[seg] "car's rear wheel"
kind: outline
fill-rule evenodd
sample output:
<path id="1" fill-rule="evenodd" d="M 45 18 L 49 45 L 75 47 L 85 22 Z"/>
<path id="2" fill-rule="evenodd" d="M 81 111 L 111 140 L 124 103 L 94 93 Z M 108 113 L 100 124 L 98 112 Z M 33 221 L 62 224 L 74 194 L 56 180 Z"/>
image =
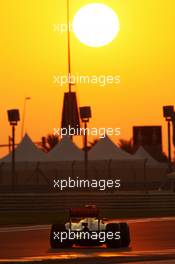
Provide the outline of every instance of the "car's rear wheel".
<path id="1" fill-rule="evenodd" d="M 127 223 L 121 223 L 119 224 L 120 228 L 121 242 L 121 247 L 128 247 L 130 243 L 130 232 L 129 227 Z"/>
<path id="2" fill-rule="evenodd" d="M 108 248 L 120 248 L 121 246 L 121 240 L 117 238 L 116 237 L 116 233 L 119 233 L 120 231 L 120 225 L 116 223 L 109 223 L 108 225 L 107 223 L 106 229 L 106 233 L 110 234 L 107 232 L 113 233 L 113 237 L 112 239 L 108 238 L 108 236 L 107 234 L 106 245 Z"/>
<path id="3" fill-rule="evenodd" d="M 52 249 L 63 248 L 68 248 L 72 247 L 73 243 L 73 242 L 68 239 L 62 240 L 61 242 L 61 235 L 60 237 L 61 232 L 65 232 L 65 234 L 69 232 L 65 229 L 65 225 L 63 224 L 54 224 L 53 226 L 52 224 L 50 235 L 50 245 Z"/>

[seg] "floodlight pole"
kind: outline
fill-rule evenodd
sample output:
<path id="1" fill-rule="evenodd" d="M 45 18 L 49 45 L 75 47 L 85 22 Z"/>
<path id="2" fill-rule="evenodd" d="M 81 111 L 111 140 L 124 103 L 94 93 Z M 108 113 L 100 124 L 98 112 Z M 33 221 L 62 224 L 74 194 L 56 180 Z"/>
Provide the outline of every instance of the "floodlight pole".
<path id="1" fill-rule="evenodd" d="M 168 159 L 169 171 L 171 172 L 172 171 L 172 167 L 171 160 L 172 160 L 171 155 L 171 122 L 170 124 L 171 119 L 169 118 L 166 119 L 167 123 L 168 135 Z"/>
<path id="2" fill-rule="evenodd" d="M 15 189 L 16 181 L 15 176 L 16 178 L 15 169 L 15 126 L 17 126 L 18 122 L 19 120 L 20 122 L 20 117 L 19 110 L 17 109 L 12 109 L 7 111 L 8 116 L 8 120 L 12 128 L 12 152 L 11 157 L 12 155 L 11 164 L 12 180 L 12 187 L 13 191 Z"/>
<path id="3" fill-rule="evenodd" d="M 13 123 L 12 128 L 12 185 L 14 189 L 15 183 L 15 126 Z"/>
<path id="4" fill-rule="evenodd" d="M 88 144 L 87 139 L 87 124 L 92 115 L 91 114 L 91 108 L 88 106 L 84 106 L 86 107 L 80 107 L 80 115 L 81 119 L 84 124 L 84 164 L 85 178 L 88 178 L 88 149 L 87 142 Z"/>
<path id="5" fill-rule="evenodd" d="M 85 176 L 86 180 L 88 177 L 88 155 L 87 140 L 87 123 L 85 120 L 84 124 L 84 128 L 85 132 L 84 137 L 84 155 L 85 169 Z"/>
<path id="6" fill-rule="evenodd" d="M 169 172 L 172 172 L 171 153 L 171 121 L 173 120 L 174 112 L 174 107 L 173 105 L 169 105 L 167 106 L 163 106 L 163 115 L 167 122 L 167 127 L 168 143 L 168 164 Z"/>

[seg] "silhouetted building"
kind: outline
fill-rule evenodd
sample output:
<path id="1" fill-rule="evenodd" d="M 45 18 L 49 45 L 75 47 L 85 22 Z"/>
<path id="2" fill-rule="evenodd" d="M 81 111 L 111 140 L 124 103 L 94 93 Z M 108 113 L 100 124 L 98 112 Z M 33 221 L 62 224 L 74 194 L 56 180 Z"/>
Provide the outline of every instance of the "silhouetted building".
<path id="1" fill-rule="evenodd" d="M 65 128 L 67 129 L 70 127 L 79 132 L 75 134 L 79 134 L 80 122 L 79 110 L 77 102 L 76 93 L 74 92 L 68 92 L 64 94 L 64 100 L 63 104 L 62 117 L 61 128 Z"/>
<path id="2" fill-rule="evenodd" d="M 141 146 L 143 146 L 145 150 L 151 154 L 155 159 L 159 160 L 163 160 L 162 145 L 162 127 L 160 126 L 134 126 L 133 129 L 133 146 L 135 150 L 135 151 Z"/>

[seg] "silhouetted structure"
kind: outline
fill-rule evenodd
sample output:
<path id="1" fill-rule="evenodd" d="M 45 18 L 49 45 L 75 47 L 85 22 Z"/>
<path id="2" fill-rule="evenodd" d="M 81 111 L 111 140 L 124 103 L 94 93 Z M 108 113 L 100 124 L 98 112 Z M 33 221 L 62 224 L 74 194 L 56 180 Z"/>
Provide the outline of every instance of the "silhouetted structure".
<path id="1" fill-rule="evenodd" d="M 161 161 L 165 160 L 164 156 L 162 152 L 162 127 L 160 126 L 134 126 L 133 129 L 133 147 L 135 151 L 141 146 L 143 146 L 145 150 L 149 153 L 156 159 L 160 161 L 163 160 Z"/>
<path id="2" fill-rule="evenodd" d="M 169 172 L 173 171 L 172 170 L 172 166 L 171 161 L 172 163 L 171 152 L 171 125 L 170 125 L 172 120 L 172 116 L 174 112 L 174 106 L 164 106 L 163 109 L 163 114 L 167 122 L 167 126 L 168 140 L 168 154 L 169 168 Z"/>
<path id="3" fill-rule="evenodd" d="M 68 61 L 68 93 L 66 93 L 64 94 L 64 98 L 62 114 L 62 119 L 61 126 L 62 128 L 66 128 L 68 129 L 70 127 L 75 129 L 80 128 L 80 121 L 78 107 L 76 95 L 76 93 L 71 91 L 72 84 L 73 85 L 74 85 L 69 79 L 69 78 L 71 75 L 71 61 L 70 42 L 69 21 L 69 0 L 67 0 L 67 35 Z"/>
<path id="4" fill-rule="evenodd" d="M 91 112 L 91 108 L 88 106 L 84 106 L 86 107 L 80 107 L 80 115 L 81 119 L 84 124 L 84 132 L 85 130 L 84 139 L 84 158 L 85 172 L 85 176 L 87 179 L 88 175 L 88 155 L 87 138 L 87 123 L 88 123 L 90 118 L 92 117 Z"/>
<path id="5" fill-rule="evenodd" d="M 173 112 L 172 115 L 171 122 L 172 120 L 173 132 L 173 144 L 175 147 L 175 112 Z"/>
<path id="6" fill-rule="evenodd" d="M 7 111 L 8 115 L 8 120 L 10 124 L 12 127 L 12 157 L 11 161 L 12 171 L 12 187 L 16 186 L 15 185 L 15 128 L 17 125 L 18 121 L 20 121 L 20 117 L 19 110 L 17 109 L 12 109 Z"/>
<path id="7" fill-rule="evenodd" d="M 69 92 L 64 94 L 64 100 L 62 114 L 62 121 L 61 126 L 62 128 L 66 128 L 68 129 L 69 127 L 74 128 L 76 132 L 79 131 L 80 125 L 79 113 L 78 108 L 76 94 L 75 92 Z M 77 132 L 76 134 L 78 134 Z"/>

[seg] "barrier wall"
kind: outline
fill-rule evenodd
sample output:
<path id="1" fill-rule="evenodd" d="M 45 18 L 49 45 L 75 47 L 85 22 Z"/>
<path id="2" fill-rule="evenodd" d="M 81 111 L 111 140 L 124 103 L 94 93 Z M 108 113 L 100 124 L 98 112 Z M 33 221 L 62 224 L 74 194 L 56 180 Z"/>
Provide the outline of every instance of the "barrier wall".
<path id="1" fill-rule="evenodd" d="M 119 178 L 121 181 L 121 189 L 141 189 L 145 188 L 145 183 L 148 189 L 153 189 L 158 188 L 162 182 L 166 180 L 167 169 L 166 166 L 157 167 L 157 168 L 152 167 L 148 167 L 144 168 L 144 162 L 139 160 L 127 161 L 119 161 L 110 160 L 106 161 L 89 161 L 88 168 L 88 179 L 114 179 Z M 52 189 L 54 179 L 66 179 L 69 177 L 76 179 L 77 177 L 84 178 L 84 163 L 79 161 L 74 162 L 59 162 L 37 163 L 32 163 L 26 162 L 20 163 L 16 163 L 16 171 L 15 178 L 16 186 L 44 186 L 49 188 L 47 189 Z M 0 163 L 0 188 L 5 187 L 11 186 L 12 181 L 11 168 L 11 163 Z"/>

